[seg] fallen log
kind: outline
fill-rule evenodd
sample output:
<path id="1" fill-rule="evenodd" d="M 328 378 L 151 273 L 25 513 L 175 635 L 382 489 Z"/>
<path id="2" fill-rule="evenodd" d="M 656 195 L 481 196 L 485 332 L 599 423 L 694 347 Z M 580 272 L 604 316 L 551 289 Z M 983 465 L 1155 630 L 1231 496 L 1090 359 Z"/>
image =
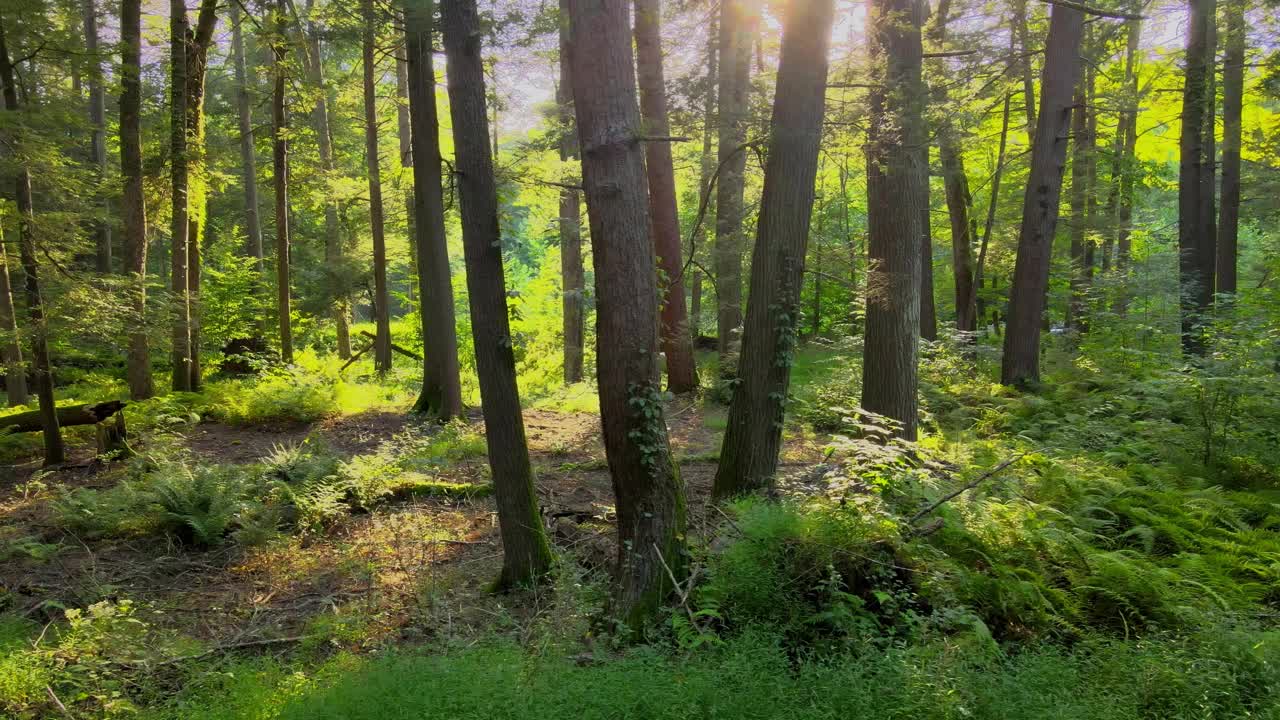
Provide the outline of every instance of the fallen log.
<path id="1" fill-rule="evenodd" d="M 400 354 L 418 361 L 423 361 L 423 357 L 417 353 L 391 342 L 391 349 Z M 359 334 L 364 337 L 376 343 L 376 335 L 362 329 Z"/>
<path id="2" fill-rule="evenodd" d="M 108 401 L 101 403 L 59 407 L 57 413 L 59 426 L 95 425 L 111 417 L 120 411 L 127 403 L 120 401 Z M 0 433 L 15 433 L 40 431 L 43 427 L 38 409 L 0 417 Z"/>

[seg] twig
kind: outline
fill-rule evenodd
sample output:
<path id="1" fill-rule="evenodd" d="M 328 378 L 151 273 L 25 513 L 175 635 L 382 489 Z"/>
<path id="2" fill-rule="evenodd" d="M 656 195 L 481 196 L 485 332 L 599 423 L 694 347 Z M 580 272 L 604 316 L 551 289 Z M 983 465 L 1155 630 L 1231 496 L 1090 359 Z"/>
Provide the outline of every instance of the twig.
<path id="1" fill-rule="evenodd" d="M 1142 20 L 1145 16 L 1139 15 L 1107 10 L 1091 6 L 1070 0 L 1040 0 L 1043 2 L 1053 5 L 1057 5 L 1069 8 L 1091 15 L 1110 18 L 1128 20 Z"/>
<path id="2" fill-rule="evenodd" d="M 943 504 L 976 487 L 986 480 L 1004 470 L 1028 454 L 1024 452 L 1003 462 L 984 473 L 974 480 L 954 491 L 945 495 L 914 515 L 907 523 L 913 526 L 917 521 L 931 513 Z"/>
<path id="3" fill-rule="evenodd" d="M 75 718 L 72 714 L 59 699 L 54 692 L 50 685 L 46 685 L 46 691 L 48 696 L 57 708 L 61 711 L 63 715 L 69 718 Z"/>
<path id="4" fill-rule="evenodd" d="M 162 667 L 184 662 L 197 660 L 217 654 L 245 648 L 294 643 L 308 639 L 313 636 L 289 636 L 291 637 L 259 639 L 217 646 L 201 653 L 173 658 L 157 663 L 154 667 Z"/>

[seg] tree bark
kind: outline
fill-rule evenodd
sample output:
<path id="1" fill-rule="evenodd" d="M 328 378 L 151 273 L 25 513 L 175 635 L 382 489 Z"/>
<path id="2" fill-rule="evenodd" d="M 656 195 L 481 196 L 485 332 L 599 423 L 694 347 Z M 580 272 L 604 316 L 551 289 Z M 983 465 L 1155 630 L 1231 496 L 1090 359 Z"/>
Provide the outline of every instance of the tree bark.
<path id="1" fill-rule="evenodd" d="M 985 223 L 974 273 L 975 302 L 976 321 L 985 322 L 985 302 L 977 295 L 983 286 L 987 256 L 995 221 L 1005 160 L 1011 107 L 1011 93 L 1005 93 L 1002 114 L 1002 125 L 995 167 L 991 183 L 991 191 Z M 993 277 L 992 288 L 995 286 Z M 998 325 L 994 330 L 999 331 Z"/>
<path id="2" fill-rule="evenodd" d="M 1057 223 L 1073 93 L 1079 73 L 1084 15 L 1079 9 L 1055 4 L 1052 9 L 1045 61 L 1041 82 L 1040 112 L 1032 146 L 1031 166 L 1024 196 L 1023 213 L 1013 280 L 1011 288 L 1002 362 L 1002 382 L 1007 385 L 1029 385 L 1039 381 L 1040 335 L 1047 291 L 1053 237 Z"/>
<path id="3" fill-rule="evenodd" d="M 933 263 L 932 228 L 929 168 L 929 148 L 926 140 L 922 148 L 920 161 L 924 176 L 923 184 L 924 194 L 922 200 L 919 204 L 920 222 L 920 336 L 923 340 L 937 341 L 937 314 L 934 287 L 934 270 Z M 928 132 L 927 125 L 921 132 L 927 138 Z M 922 123 L 928 123 L 924 119 L 922 113 Z"/>
<path id="4" fill-rule="evenodd" d="M 455 310 L 445 229 L 445 214 L 443 198 L 433 50 L 433 4 L 410 0 L 405 7 L 408 100 L 412 127 L 412 164 L 414 180 L 414 225 L 420 309 L 424 344 L 423 387 L 412 411 L 444 421 L 461 416 L 463 411 L 455 320 Z"/>
<path id="5" fill-rule="evenodd" d="M 204 109 L 205 83 L 209 48 L 212 42 L 217 20 L 218 0 L 201 0 L 194 33 L 189 30 L 187 40 L 187 79 L 186 102 L 187 154 L 189 191 L 188 198 L 188 291 L 190 310 L 190 339 L 189 388 L 194 391 L 201 389 L 203 379 L 200 354 L 201 346 L 201 310 L 200 291 L 202 266 L 201 255 L 208 205 Z"/>
<path id="6" fill-rule="evenodd" d="M 18 168 L 15 181 L 15 196 L 19 219 L 19 245 L 21 262 L 24 270 L 27 309 L 30 325 L 31 352 L 38 399 L 38 411 L 43 436 L 46 467 L 65 462 L 65 451 L 55 405 L 54 384 L 47 342 L 47 329 L 41 295 L 39 276 L 39 266 L 36 253 L 35 222 L 30 170 L 24 165 Z M 3 86 L 2 95 L 6 109 L 15 114 L 20 112 L 15 75 L 5 39 L 5 20 L 0 16 L 0 82 Z"/>
<path id="7" fill-rule="evenodd" d="M 776 473 L 791 370 L 799 332 L 800 301 L 824 114 L 829 42 L 834 11 L 834 0 L 797 0 L 790 4 L 785 18 L 759 222 L 752 265 L 750 292 L 738 371 L 712 496 L 723 498 L 769 487 Z"/>
<path id="8" fill-rule="evenodd" d="M 312 121 L 317 140 L 317 147 L 321 171 L 330 178 L 336 172 L 329 105 L 329 88 L 325 85 L 320 33 L 310 15 L 311 5 L 308 1 L 307 8 L 309 13 L 306 31 L 306 47 L 303 59 L 311 84 L 315 87 L 316 97 L 312 112 Z M 341 264 L 344 253 L 336 201 L 327 198 L 324 208 L 324 256 L 327 263 L 336 265 Z M 350 305 L 347 297 L 343 295 L 336 299 L 333 311 L 338 356 L 343 360 L 351 358 L 350 323 Z"/>
<path id="9" fill-rule="evenodd" d="M 1239 213 L 1241 194 L 1241 147 L 1246 29 L 1244 14 L 1246 0 L 1226 0 L 1225 15 L 1226 34 L 1223 73 L 1223 128 L 1221 192 L 1216 253 L 1217 293 L 1234 294 L 1237 290 L 1237 256 Z"/>
<path id="10" fill-rule="evenodd" d="M 360 0 L 363 17 L 362 52 L 366 160 L 370 201 L 370 221 L 373 246 L 374 309 L 377 338 L 374 349 L 375 370 L 381 376 L 391 371 L 392 359 L 389 319 L 389 298 L 386 273 L 386 246 L 379 155 L 378 122 L 375 89 L 376 18 L 373 0 Z"/>
<path id="11" fill-rule="evenodd" d="M 82 0 L 83 24 L 86 52 L 89 63 L 89 118 L 92 129 L 91 144 L 91 153 L 96 173 L 96 180 L 100 185 L 108 172 L 106 141 L 106 110 L 104 80 L 98 42 L 97 11 L 95 0 Z M 112 270 L 112 253 L 111 226 L 105 217 L 95 221 L 94 230 L 96 257 L 96 271 L 101 274 L 109 274 Z M 107 208 L 107 200 L 105 196 L 99 199 L 105 215 Z"/>
<path id="12" fill-rule="evenodd" d="M 742 228 L 744 217 L 744 176 L 747 157 L 741 147 L 746 140 L 749 119 L 750 59 L 753 38 L 758 30 L 760 0 L 725 0 L 721 3 L 719 65 L 719 111 L 718 166 L 720 170 L 716 191 L 716 235 L 714 252 L 716 280 L 718 349 L 722 362 L 730 357 L 736 344 L 736 335 L 742 323 L 741 274 L 743 251 Z"/>
<path id="13" fill-rule="evenodd" d="M 685 573 L 684 536 L 686 525 L 684 486 L 670 451 L 663 404 L 657 377 L 656 304 L 657 291 L 639 114 L 626 0 L 570 0 L 570 56 L 575 109 L 583 160 L 583 181 L 591 235 L 597 299 L 597 374 L 604 442 L 617 506 L 619 554 L 614 616 L 636 633 L 650 624 L 671 588 L 671 574 L 678 579 Z"/>
<path id="14" fill-rule="evenodd" d="M 669 391 L 676 394 L 691 392 L 699 388 L 691 335 L 689 334 L 683 275 L 683 262 L 671 146 L 668 141 L 649 141 L 644 145 L 654 249 L 657 256 L 660 275 L 661 308 L 659 330 L 662 350 L 665 355 Z M 644 134 L 664 138 L 670 136 L 661 44 L 661 0 L 634 0 L 636 60 L 637 77 L 640 91 L 640 107 Z"/>
<path id="15" fill-rule="evenodd" d="M 188 110 L 187 93 L 188 37 L 189 25 L 185 0 L 170 0 L 170 138 L 171 194 L 170 300 L 172 315 L 171 388 L 175 391 L 191 391 L 191 310 L 188 265 L 189 241 L 189 173 L 187 115 Z"/>
<path id="16" fill-rule="evenodd" d="M 714 198 L 710 193 L 709 183 L 715 170 L 715 157 L 713 153 L 713 134 L 716 130 L 718 62 L 717 44 L 718 36 L 718 18 L 713 14 L 708 30 L 706 53 L 707 63 L 705 80 L 706 84 L 703 107 L 702 145 L 700 159 L 700 171 L 698 187 L 699 203 L 706 203 L 707 213 L 714 213 Z M 690 333 L 695 342 L 701 333 L 701 320 L 703 289 L 703 273 L 698 265 L 690 265 L 689 270 L 692 274 L 690 298 Z M 696 261 L 697 248 L 706 245 L 708 238 L 705 223 L 701 223 L 693 230 L 690 253 Z"/>
<path id="17" fill-rule="evenodd" d="M 1136 160 L 1137 122 L 1139 98 L 1136 67 L 1141 27 L 1140 20 L 1129 20 L 1125 70 L 1125 110 L 1123 116 L 1123 144 L 1120 156 L 1120 186 L 1118 199 L 1116 241 L 1116 269 L 1122 280 L 1115 307 L 1116 313 L 1122 316 L 1127 313 L 1129 291 L 1127 286 L 1131 252 L 1131 232 L 1134 183 L 1136 174 Z"/>
<path id="18" fill-rule="evenodd" d="M 125 403 L 118 401 L 108 401 L 100 403 L 58 407 L 56 414 L 60 427 L 96 424 L 113 416 L 123 408 Z M 36 410 L 0 417 L 0 434 L 42 431 L 44 419 L 41 410 Z"/>
<path id="19" fill-rule="evenodd" d="M 455 169 L 459 198 L 473 335 L 488 450 L 503 546 L 503 568 L 496 587 L 505 588 L 537 581 L 549 570 L 552 558 L 538 510 L 519 397 L 506 297 L 495 178 L 488 140 L 480 21 L 474 0 L 450 0 L 442 4 L 442 28 L 447 60 L 446 70 L 456 157 Z"/>
<path id="20" fill-rule="evenodd" d="M 132 315 L 128 330 L 127 375 L 131 397 L 136 400 L 150 398 L 154 393 L 146 319 L 146 264 L 148 244 L 146 226 L 141 129 L 141 0 L 121 0 L 121 82 L 120 119 L 121 171 L 123 178 L 123 210 L 126 271 L 130 276 L 129 292 Z"/>
<path id="21" fill-rule="evenodd" d="M 1085 294 L 1087 289 L 1085 279 L 1085 245 L 1087 241 L 1086 204 L 1091 189 L 1088 180 L 1089 157 L 1092 143 L 1089 133 L 1089 107 L 1087 81 L 1082 78 L 1075 91 L 1075 106 L 1072 113 L 1071 129 L 1072 145 L 1069 236 L 1070 240 L 1070 295 L 1066 318 L 1066 327 L 1078 331 L 1084 330 Z"/>
<path id="22" fill-rule="evenodd" d="M 561 252 L 563 347 L 564 381 L 568 384 L 582 382 L 585 350 L 585 277 L 582 254 L 580 191 L 569 187 L 561 187 L 559 195 L 559 231 Z M 568 59 L 568 19 L 567 0 L 560 0 L 559 37 L 559 81 L 557 89 L 557 100 L 561 133 L 559 145 L 561 162 L 576 164 L 578 160 L 578 146 L 572 98 L 572 72 Z"/>
<path id="23" fill-rule="evenodd" d="M 1011 32 L 1017 37 L 1019 53 L 1017 63 L 1022 81 L 1026 122 L 1025 126 L 1029 141 L 1033 141 L 1037 123 L 1033 70 L 1031 61 L 1032 53 L 1029 47 L 1029 38 L 1026 0 L 1012 0 L 1012 25 Z"/>
<path id="24" fill-rule="evenodd" d="M 920 207 L 927 199 L 927 169 L 922 166 L 920 150 L 927 142 L 923 118 L 925 91 L 922 80 L 921 5 L 911 0 L 875 0 L 869 8 L 869 39 L 874 87 L 871 91 L 867 156 L 869 269 L 866 290 L 866 334 L 864 352 L 863 408 L 897 422 L 896 433 L 909 441 L 917 438 L 918 384 L 917 366 L 919 339 L 922 215 Z"/>
<path id="25" fill-rule="evenodd" d="M 4 365 L 6 393 L 9 406 L 25 405 L 29 401 L 26 376 L 26 367 L 22 354 L 21 343 L 8 266 L 8 253 L 2 229 L 0 227 L 0 329 L 9 335 L 9 341 L 0 348 Z"/>
<path id="26" fill-rule="evenodd" d="M 293 350 L 291 330 L 290 283 L 290 239 L 288 183 L 288 141 L 286 136 L 288 121 L 285 97 L 287 79 L 285 34 L 286 0 L 277 0 L 276 11 L 277 15 L 273 44 L 274 83 L 272 105 L 273 172 L 277 273 L 277 309 L 282 360 L 286 363 L 293 362 Z"/>
<path id="27" fill-rule="evenodd" d="M 1214 0 L 1188 0 L 1190 11 L 1185 64 L 1179 178 L 1179 263 L 1182 347 L 1186 354 L 1204 355 L 1205 347 L 1201 326 L 1204 314 L 1212 304 L 1214 276 L 1213 240 L 1209 233 L 1214 219 L 1203 216 L 1212 206 L 1212 199 L 1204 198 L 1206 191 L 1211 195 L 1213 190 L 1212 145 L 1212 126 L 1206 127 L 1213 103 L 1212 95 Z"/>
<path id="28" fill-rule="evenodd" d="M 236 96 L 238 116 L 239 142 L 241 157 L 241 178 L 244 194 L 245 216 L 244 222 L 248 247 L 248 254 L 256 259 L 259 278 L 265 279 L 265 260 L 260 221 L 257 181 L 256 156 L 252 120 L 252 109 L 245 57 L 241 10 L 238 2 L 231 2 L 232 38 L 232 54 L 237 92 Z"/>

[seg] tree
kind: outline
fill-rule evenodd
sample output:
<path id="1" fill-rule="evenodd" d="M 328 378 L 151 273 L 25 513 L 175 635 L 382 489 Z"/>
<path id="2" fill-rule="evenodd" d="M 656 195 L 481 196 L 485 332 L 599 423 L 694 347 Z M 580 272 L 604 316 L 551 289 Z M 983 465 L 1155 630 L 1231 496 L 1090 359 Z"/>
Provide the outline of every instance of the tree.
<path id="1" fill-rule="evenodd" d="M 463 411 L 453 295 L 445 230 L 445 216 L 441 173 L 442 161 L 439 143 L 439 126 L 435 101 L 436 87 L 433 60 L 433 3 L 417 0 L 408 0 L 405 11 L 408 101 L 410 110 L 414 184 L 414 225 L 420 309 L 424 342 L 423 387 L 414 408 L 415 413 L 426 414 L 442 421 L 461 416 Z"/>
<path id="2" fill-rule="evenodd" d="M 187 152 L 185 159 L 188 165 L 188 219 L 187 288 L 190 310 L 190 326 L 189 389 L 198 391 L 202 384 L 201 351 L 201 309 L 200 294 L 202 263 L 201 248 L 204 236 L 206 209 L 208 205 L 204 108 L 205 83 L 209 48 L 212 42 L 217 20 L 218 0 L 201 0 L 195 31 L 188 33 L 186 48 L 186 112 Z"/>
<path id="3" fill-rule="evenodd" d="M 187 96 L 188 35 L 189 25 L 185 0 L 170 0 L 170 139 L 171 185 L 171 267 L 172 351 L 171 355 L 172 375 L 171 387 L 175 391 L 191 391 L 191 310 L 188 263 L 189 241 L 189 178 L 187 116 L 188 107 Z"/>
<path id="4" fill-rule="evenodd" d="M 873 72 L 867 150 L 868 243 L 869 264 L 866 291 L 866 334 L 864 352 L 863 408 L 898 422 L 898 435 L 914 441 L 918 422 L 917 372 L 920 320 L 921 237 L 923 232 L 921 205 L 927 201 L 927 173 L 918 149 L 926 144 L 923 119 L 925 95 L 922 78 L 921 6 L 912 0 L 875 0 L 869 8 L 869 42 Z"/>
<path id="5" fill-rule="evenodd" d="M 1001 378 L 1005 385 L 1028 385 L 1039 381 L 1040 335 L 1047 291 L 1053 237 L 1057 222 L 1073 94 L 1079 73 L 1080 61 L 1079 54 L 1083 30 L 1083 14 L 1079 9 L 1058 4 L 1053 6 L 1041 80 L 1040 110 L 1031 150 L 1031 164 L 1023 202 L 1023 212 L 1009 304 Z"/>
<path id="6" fill-rule="evenodd" d="M 645 155 L 649 194 L 649 207 L 654 246 L 662 276 L 661 291 L 660 335 L 662 350 L 665 355 L 669 391 L 679 394 L 697 390 L 698 382 L 685 302 L 680 231 L 677 210 L 674 170 L 670 143 L 663 139 L 646 143 Z M 634 27 L 637 77 L 640 90 L 640 109 L 645 133 L 660 138 L 670 137 L 661 45 L 661 0 L 634 0 Z"/>
<path id="7" fill-rule="evenodd" d="M 713 491 L 715 497 L 722 498 L 768 487 L 776 473 L 792 362 L 799 331 L 800 300 L 824 113 L 829 41 L 834 10 L 833 0 L 797 0 L 790 4 L 785 19 L 759 222 L 753 258 L 751 284 L 738 370 Z"/>
<path id="8" fill-rule="evenodd" d="M 1226 0 L 1225 15 L 1226 34 L 1223 67 L 1223 127 L 1221 191 L 1216 252 L 1216 287 L 1218 293 L 1233 294 L 1237 289 L 1237 254 L 1239 215 L 1241 192 L 1241 146 L 1246 38 L 1246 28 L 1244 15 L 1246 0 Z"/>
<path id="9" fill-rule="evenodd" d="M 721 3 L 718 92 L 719 110 L 718 165 L 720 172 L 716 189 L 716 232 L 714 252 L 714 268 L 716 276 L 718 348 L 722 362 L 729 357 L 734 345 L 734 337 L 742 323 L 741 294 L 743 199 L 746 156 L 744 148 L 749 120 L 750 64 L 752 44 L 757 31 L 760 0 L 725 0 Z"/>
<path id="10" fill-rule="evenodd" d="M 561 256 L 563 349 L 564 379 L 566 383 L 582 382 L 585 344 L 585 277 L 582 254 L 580 191 L 567 182 L 559 191 L 559 232 Z M 573 117 L 572 74 L 568 59 L 568 21 L 567 0 L 559 0 L 559 82 L 557 88 L 557 99 L 560 127 L 559 154 L 563 163 L 576 163 L 578 159 L 577 135 Z"/>
<path id="11" fill-rule="evenodd" d="M 619 554 L 614 616 L 635 632 L 651 621 L 664 598 L 684 571 L 685 498 L 682 480 L 671 456 L 657 371 L 656 275 L 650 231 L 640 115 L 638 107 L 626 0 L 569 0 L 573 96 L 583 162 L 583 184 L 590 225 L 597 300 L 597 374 L 604 442 L 617 506 Z"/>
<path id="12" fill-rule="evenodd" d="M 1181 326 L 1183 351 L 1189 354 L 1202 355 L 1206 349 L 1199 325 L 1213 300 L 1215 252 L 1213 232 L 1214 218 L 1205 216 L 1212 206 L 1213 183 L 1213 126 L 1205 122 L 1210 118 L 1214 102 L 1211 86 L 1214 54 L 1213 31 L 1216 0 L 1188 0 L 1190 12 L 1185 61 L 1179 176 L 1179 271 L 1181 295 Z"/>
<path id="13" fill-rule="evenodd" d="M 273 44 L 274 83 L 272 100 L 273 180 L 275 203 L 275 221 L 277 273 L 277 307 L 282 361 L 289 363 L 293 360 L 290 299 L 290 244 L 288 178 L 289 173 L 287 128 L 288 122 L 285 93 L 287 81 L 285 34 L 287 11 L 286 0 L 277 0 Z"/>
<path id="14" fill-rule="evenodd" d="M 496 184 L 488 139 L 480 23 L 475 0 L 451 0 L 442 4 L 442 29 L 447 61 L 446 69 L 455 147 L 455 174 L 458 190 L 475 354 L 485 425 L 485 433 L 503 546 L 503 568 L 496 586 L 501 589 L 531 583 L 545 575 L 553 560 L 538 511 L 520 403 L 509 321 L 498 214 Z"/>
<path id="15" fill-rule="evenodd" d="M 148 398 L 155 394 L 150 362 L 149 342 L 145 322 L 146 300 L 147 242 L 141 130 L 141 0 L 121 0 L 121 80 L 120 121 L 121 171 L 124 179 L 123 204 L 125 268 L 130 277 L 129 292 L 133 316 L 128 335 L 127 374 L 131 397 L 136 400 Z"/>
<path id="16" fill-rule="evenodd" d="M 373 243 L 374 307 L 376 334 L 374 349 L 376 371 L 381 375 L 388 373 L 392 366 L 388 289 L 386 271 L 387 260 L 381 183 L 375 79 L 376 30 L 378 19 L 375 13 L 373 0 L 361 0 L 363 21 L 362 56 L 366 159 L 369 190 L 371 235 Z"/>
<path id="17" fill-rule="evenodd" d="M 1092 75 L 1086 71 L 1077 86 L 1071 124 L 1072 146 L 1070 204 L 1070 255 L 1071 263 L 1070 290 L 1066 326 L 1079 331 L 1085 330 L 1087 326 L 1085 315 L 1087 285 L 1086 244 L 1092 241 L 1087 237 L 1088 226 L 1086 207 L 1094 190 L 1089 181 L 1089 170 L 1093 152 L 1093 140 L 1090 132 L 1090 90 L 1087 79 Z"/>
<path id="18" fill-rule="evenodd" d="M 35 220 L 30 168 L 23 163 L 18 170 L 15 181 L 15 195 L 19 218 L 19 251 L 25 277 L 25 290 L 33 366 L 44 445 L 44 462 L 47 467 L 65 462 L 65 451 L 55 404 L 53 375 L 47 340 L 47 328 L 41 294 L 35 232 Z M 0 16 L 0 81 L 5 108 L 12 113 L 21 113 L 15 76 L 5 37 L 5 20 Z"/>
<path id="19" fill-rule="evenodd" d="M 0 357 L 3 361 L 6 392 L 8 403 L 10 407 L 26 404 L 29 400 L 26 375 L 26 367 L 23 357 L 8 265 L 8 253 L 5 245 L 2 228 L 0 231 L 0 330 L 9 335 L 9 339 L 0 349 Z"/>
<path id="20" fill-rule="evenodd" d="M 83 24 L 86 54 L 89 60 L 89 118 L 92 129 L 91 146 L 92 159 L 99 183 L 105 178 L 108 171 L 106 141 L 106 105 L 102 61 L 99 55 L 99 42 L 97 22 L 97 8 L 94 0 L 82 0 Z M 112 252 L 111 227 L 106 218 L 94 221 L 94 229 L 97 273 L 106 274 L 112 272 Z M 104 211 L 107 204 L 104 196 L 101 200 Z"/>
<path id="21" fill-rule="evenodd" d="M 1137 120 L 1139 101 L 1136 66 L 1141 28 L 1140 20 L 1135 19 L 1128 22 L 1127 47 L 1124 74 L 1124 109 L 1120 122 L 1123 141 L 1118 158 L 1120 175 L 1117 201 L 1116 238 L 1116 270 L 1122 276 L 1128 275 L 1131 252 L 1131 234 L 1133 198 L 1136 169 Z M 1123 282 L 1116 303 L 1116 311 L 1122 315 L 1127 311 L 1128 292 Z"/>
<path id="22" fill-rule="evenodd" d="M 258 274 L 265 279 L 264 249 L 262 240 L 257 183 L 257 170 L 252 117 L 252 107 L 246 66 L 240 4 L 234 1 L 230 3 L 232 26 L 232 55 L 237 92 L 236 97 L 241 165 L 241 182 L 244 194 L 244 225 L 247 237 L 247 249 L 249 256 L 256 258 Z"/>

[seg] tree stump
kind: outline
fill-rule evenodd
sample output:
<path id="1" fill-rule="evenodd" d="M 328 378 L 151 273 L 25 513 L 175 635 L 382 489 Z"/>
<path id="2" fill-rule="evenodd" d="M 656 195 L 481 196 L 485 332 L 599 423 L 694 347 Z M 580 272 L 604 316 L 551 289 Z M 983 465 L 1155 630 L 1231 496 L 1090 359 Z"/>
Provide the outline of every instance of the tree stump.
<path id="1" fill-rule="evenodd" d="M 132 457 L 135 453 L 128 443 L 127 429 L 123 413 L 115 413 L 112 419 L 96 424 L 96 435 L 98 456 L 107 460 L 120 460 Z"/>

